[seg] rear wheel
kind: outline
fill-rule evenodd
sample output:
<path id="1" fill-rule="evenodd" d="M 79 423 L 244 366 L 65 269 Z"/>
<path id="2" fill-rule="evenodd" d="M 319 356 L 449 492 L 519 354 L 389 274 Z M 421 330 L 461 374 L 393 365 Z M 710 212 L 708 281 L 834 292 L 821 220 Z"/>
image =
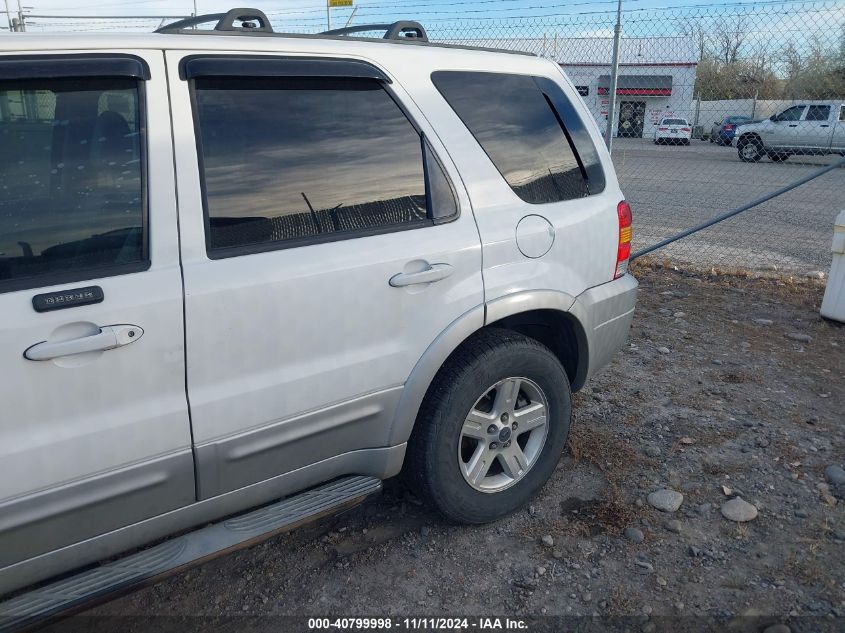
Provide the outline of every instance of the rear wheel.
<path id="1" fill-rule="evenodd" d="M 507 330 L 483 330 L 461 346 L 440 371 L 431 386 L 421 407 L 409 445 L 406 472 L 412 484 L 434 507 L 451 520 L 464 523 L 484 523 L 505 516 L 527 502 L 551 475 L 565 446 L 569 428 L 571 408 L 569 381 L 564 369 L 551 351 L 537 341 Z"/>
<path id="2" fill-rule="evenodd" d="M 759 139 L 752 137 L 750 138 L 742 138 L 738 141 L 737 146 L 738 155 L 741 160 L 745 162 L 757 162 L 764 156 L 763 145 Z"/>

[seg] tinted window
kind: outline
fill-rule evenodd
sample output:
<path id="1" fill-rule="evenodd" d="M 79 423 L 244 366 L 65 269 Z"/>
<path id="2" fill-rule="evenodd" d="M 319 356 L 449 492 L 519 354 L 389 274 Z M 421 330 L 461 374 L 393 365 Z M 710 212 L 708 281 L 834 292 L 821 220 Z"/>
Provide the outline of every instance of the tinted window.
<path id="1" fill-rule="evenodd" d="M 358 231 L 378 231 L 428 222 L 433 216 L 453 213 L 455 208 L 428 210 L 421 136 L 378 81 L 357 79 L 231 78 L 197 78 L 194 83 L 201 140 L 210 250 L 265 244 L 275 249 L 280 242 L 333 240 Z M 436 176 L 440 206 L 446 190 Z M 432 169 L 440 167 L 432 160 Z"/>
<path id="2" fill-rule="evenodd" d="M 581 197 L 588 194 L 587 186 L 581 166 L 554 109 L 533 78 L 528 76 L 495 73 L 455 72 L 435 72 L 432 76 L 434 84 L 465 124 L 517 195 L 528 203 L 549 203 Z"/>
<path id="3" fill-rule="evenodd" d="M 812 105 L 809 106 L 805 120 L 810 121 L 827 121 L 829 117 L 831 107 L 828 105 Z"/>
<path id="4" fill-rule="evenodd" d="M 55 79 L 42 81 L 0 82 L 0 282 L 33 278 L 29 286 L 51 282 L 42 276 L 58 273 L 84 278 L 99 275 L 98 268 L 145 262 L 143 231 L 144 211 L 142 145 L 138 84 L 133 79 Z"/>
<path id="5" fill-rule="evenodd" d="M 667 125 L 689 125 L 685 119 L 673 118 L 667 118 L 662 121 L 662 124 Z"/>
<path id="6" fill-rule="evenodd" d="M 779 114 L 774 117 L 774 121 L 797 121 L 800 119 L 805 107 L 806 106 L 794 106 L 785 110 Z"/>

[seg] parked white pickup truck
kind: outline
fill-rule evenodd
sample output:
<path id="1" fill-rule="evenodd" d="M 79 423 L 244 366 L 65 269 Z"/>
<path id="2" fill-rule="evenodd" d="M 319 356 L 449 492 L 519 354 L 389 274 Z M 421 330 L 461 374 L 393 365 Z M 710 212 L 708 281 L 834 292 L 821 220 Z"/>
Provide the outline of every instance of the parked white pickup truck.
<path id="1" fill-rule="evenodd" d="M 763 121 L 740 126 L 736 132 L 734 142 L 740 159 L 746 162 L 756 162 L 766 156 L 776 162 L 785 161 L 790 155 L 810 155 L 845 154 L 845 106 L 842 101 L 818 101 L 816 102 L 793 105 Z"/>

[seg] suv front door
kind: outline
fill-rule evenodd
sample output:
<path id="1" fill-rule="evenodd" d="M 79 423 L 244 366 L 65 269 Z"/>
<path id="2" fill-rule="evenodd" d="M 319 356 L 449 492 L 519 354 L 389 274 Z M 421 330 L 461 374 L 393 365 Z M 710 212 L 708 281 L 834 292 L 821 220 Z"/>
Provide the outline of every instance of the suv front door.
<path id="1" fill-rule="evenodd" d="M 351 60 L 248 55 L 214 56 L 168 51 L 175 136 L 186 300 L 188 380 L 200 496 L 204 498 L 321 462 L 320 479 L 342 473 L 344 459 L 360 449 L 388 447 L 392 419 L 404 383 L 430 343 L 458 317 L 483 303 L 480 242 L 468 201 L 447 155 L 401 88 L 372 64 Z"/>
<path id="2" fill-rule="evenodd" d="M 190 503 L 195 499 L 189 423 L 184 385 L 182 298 L 167 93 L 162 56 L 148 53 L 82 55 L 53 53 L 0 59 L 0 315 L 0 401 L 4 402 L 0 423 L 0 568 Z"/>
<path id="3" fill-rule="evenodd" d="M 801 123 L 806 107 L 805 105 L 797 105 L 788 108 L 780 113 L 772 117 L 769 124 L 764 132 L 768 132 L 767 137 L 763 139 L 768 148 L 792 148 L 799 147 L 801 143 L 799 139 L 801 132 Z"/>

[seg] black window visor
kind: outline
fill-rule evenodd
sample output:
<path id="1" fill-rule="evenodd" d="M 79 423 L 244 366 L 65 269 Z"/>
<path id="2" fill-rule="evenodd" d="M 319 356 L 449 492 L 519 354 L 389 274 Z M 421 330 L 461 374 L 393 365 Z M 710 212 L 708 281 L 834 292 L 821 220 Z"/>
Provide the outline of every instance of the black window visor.
<path id="1" fill-rule="evenodd" d="M 114 54 L 90 54 L 74 55 L 65 55 L 0 56 L 0 80 L 44 79 L 78 77 L 125 77 L 150 80 L 150 69 L 145 61 L 132 55 Z"/>
<path id="2" fill-rule="evenodd" d="M 390 84 L 390 79 L 378 68 L 364 61 L 331 58 L 246 56 L 210 56 L 204 55 L 185 57 L 180 64 L 180 77 L 186 81 L 200 76 L 209 77 L 323 77 L 371 79 Z"/>

